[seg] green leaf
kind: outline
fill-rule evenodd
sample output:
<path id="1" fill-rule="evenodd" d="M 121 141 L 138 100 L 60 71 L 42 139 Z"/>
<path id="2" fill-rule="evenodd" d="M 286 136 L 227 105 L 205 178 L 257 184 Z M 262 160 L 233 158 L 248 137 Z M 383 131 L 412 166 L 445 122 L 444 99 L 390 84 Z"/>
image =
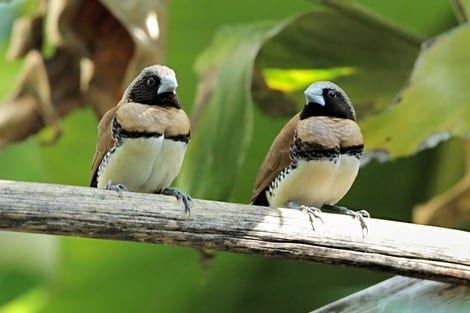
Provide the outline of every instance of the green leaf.
<path id="1" fill-rule="evenodd" d="M 297 111 L 304 102 L 303 90 L 312 82 L 325 79 L 333 80 L 344 88 L 353 101 L 359 118 L 371 112 L 376 113 L 388 105 L 409 75 L 414 61 L 419 51 L 421 39 L 388 22 L 384 21 L 357 5 L 348 6 L 346 1 L 340 1 L 344 4 L 340 10 L 318 10 L 307 13 L 296 18 L 263 46 L 256 61 L 257 67 L 264 69 L 269 68 L 269 72 L 263 71 L 267 85 L 284 93 L 292 102 L 297 104 Z M 275 77 L 277 86 L 290 86 L 292 82 L 291 69 L 311 74 L 302 76 L 310 78 L 301 84 L 297 81 L 294 88 L 283 89 L 270 84 Z M 263 99 L 256 99 L 267 114 L 270 114 L 269 103 L 263 103 Z M 282 82 L 278 74 L 282 69 L 286 74 Z M 273 68 L 279 70 L 273 73 Z"/>
<path id="2" fill-rule="evenodd" d="M 367 151 L 380 151 L 382 156 L 386 155 L 391 158 L 411 155 L 423 149 L 433 147 L 441 141 L 454 136 L 467 136 L 470 131 L 470 90 L 468 86 L 468 79 L 470 75 L 470 64 L 467 59 L 470 54 L 470 46 L 466 43 L 470 42 L 470 27 L 466 23 L 423 44 L 420 55 L 417 60 L 411 77 L 399 96 L 397 104 L 382 114 L 369 118 L 361 123 L 361 127 L 365 136 Z"/>
<path id="3" fill-rule="evenodd" d="M 470 1 L 468 0 L 453 0 L 452 2 L 456 16 L 460 23 L 465 23 L 469 21 L 470 5 Z"/>
<path id="4" fill-rule="evenodd" d="M 315 70 L 301 69 L 283 69 L 267 68 L 262 71 L 263 75 L 266 79 L 266 83 L 271 89 L 275 89 L 284 92 L 292 92 L 308 86 L 312 81 L 321 80 L 332 80 L 341 76 L 346 76 L 354 74 L 355 69 L 350 67 L 341 67 L 343 68 L 319 69 Z"/>
<path id="5" fill-rule="evenodd" d="M 377 111 L 387 105 L 406 78 L 419 50 L 419 39 L 363 11 L 355 12 L 357 5 L 351 9 L 358 15 L 337 11 L 314 11 L 280 23 L 265 23 L 225 29 L 218 33 L 212 45 L 200 57 L 196 65 L 200 80 L 199 90 L 192 118 L 194 135 L 189 146 L 187 158 L 178 182 L 181 189 L 197 197 L 224 200 L 230 199 L 251 138 L 253 120 L 251 86 L 253 85 L 255 98 L 262 108 L 274 106 L 273 97 L 259 97 L 268 94 L 260 90 L 268 88 L 266 83 L 259 83 L 258 68 L 263 69 L 269 85 L 274 81 L 288 89 L 273 91 L 280 95 L 288 95 L 285 101 L 275 102 L 281 106 L 291 106 L 291 109 L 276 110 L 288 114 L 296 110 L 292 105 L 303 103 L 303 87 L 318 79 L 333 78 L 349 92 L 355 101 L 359 116 L 369 111 Z M 279 74 L 290 70 L 285 82 Z M 374 46 L 374 53 L 370 53 L 370 46 Z M 297 77 L 292 82 L 293 75 Z"/>
<path id="6" fill-rule="evenodd" d="M 262 43 L 268 38 L 274 35 L 284 26 L 284 22 L 279 23 L 262 23 L 246 26 L 224 28 L 216 36 L 210 48 L 203 53 L 198 60 L 196 66 L 201 82 L 198 95 L 199 102 L 195 104 L 192 120 L 193 124 L 192 137 L 187 154 L 187 158 L 178 182 L 181 189 L 194 196 L 208 199 L 229 200 L 233 192 L 233 187 L 239 176 L 239 170 L 243 163 L 252 136 L 253 118 L 253 104 L 250 90 L 254 60 Z"/>

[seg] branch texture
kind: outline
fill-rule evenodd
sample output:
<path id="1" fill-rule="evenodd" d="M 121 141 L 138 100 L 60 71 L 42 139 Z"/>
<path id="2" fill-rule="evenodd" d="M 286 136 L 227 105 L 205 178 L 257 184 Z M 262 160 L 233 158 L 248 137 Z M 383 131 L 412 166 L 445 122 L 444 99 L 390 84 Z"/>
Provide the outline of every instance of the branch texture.
<path id="1" fill-rule="evenodd" d="M 121 199 L 116 192 L 82 187 L 8 181 L 0 181 L 0 229 L 13 231 L 167 244 L 253 254 L 273 257 L 305 260 L 315 262 L 353 266 L 445 282 L 470 285 L 470 234 L 463 231 L 375 219 L 367 219 L 368 233 L 363 237 L 359 222 L 348 216 L 321 213 L 322 220 L 313 220 L 314 231 L 307 215 L 299 211 L 288 209 L 278 209 L 212 201 L 194 200 L 191 215 L 186 215 L 181 202 L 170 196 L 124 192 Z"/>
<path id="2" fill-rule="evenodd" d="M 395 276 L 389 279 L 320 308 L 310 313 L 364 313 L 389 312 L 466 312 L 470 306 L 470 286 L 454 285 L 438 282 L 398 276 Z"/>

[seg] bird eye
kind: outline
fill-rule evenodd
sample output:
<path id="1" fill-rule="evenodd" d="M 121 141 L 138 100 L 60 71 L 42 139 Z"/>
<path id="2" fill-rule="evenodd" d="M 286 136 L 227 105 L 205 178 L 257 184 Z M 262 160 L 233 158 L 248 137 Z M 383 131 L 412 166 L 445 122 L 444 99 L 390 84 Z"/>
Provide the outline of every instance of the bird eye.
<path id="1" fill-rule="evenodd" d="M 151 88 L 156 86 L 157 82 L 156 78 L 154 77 L 150 77 L 146 79 L 145 83 L 147 87 Z"/>
<path id="2" fill-rule="evenodd" d="M 328 94 L 329 97 L 332 98 L 336 98 L 337 94 L 337 92 L 333 91 L 329 91 Z"/>

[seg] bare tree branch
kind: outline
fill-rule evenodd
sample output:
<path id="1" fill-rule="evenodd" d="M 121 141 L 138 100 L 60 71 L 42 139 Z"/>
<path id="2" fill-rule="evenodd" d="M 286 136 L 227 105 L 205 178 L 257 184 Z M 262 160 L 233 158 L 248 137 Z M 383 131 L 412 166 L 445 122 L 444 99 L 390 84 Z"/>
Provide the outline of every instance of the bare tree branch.
<path id="1" fill-rule="evenodd" d="M 400 312 L 426 312 L 428 308 L 433 312 L 464 312 L 464 308 L 469 308 L 470 302 L 470 287 L 459 285 L 452 285 L 444 283 L 399 276 L 396 276 L 391 278 L 313 311 L 310 313 L 326 313 L 333 312 L 337 313 Z"/>
<path id="2" fill-rule="evenodd" d="M 369 232 L 363 237 L 359 222 L 348 216 L 323 213 L 322 220 L 314 220 L 314 231 L 307 215 L 299 211 L 288 209 L 278 209 L 212 201 L 194 200 L 191 216 L 185 215 L 182 205 L 172 197 L 166 196 L 124 192 L 122 199 L 115 192 L 81 187 L 8 181 L 0 181 L 0 229 L 25 232 L 168 244 L 198 248 L 204 248 L 324 263 L 345 265 L 452 283 L 470 285 L 470 236 L 468 232 L 428 226 L 374 219 L 367 220 Z"/>

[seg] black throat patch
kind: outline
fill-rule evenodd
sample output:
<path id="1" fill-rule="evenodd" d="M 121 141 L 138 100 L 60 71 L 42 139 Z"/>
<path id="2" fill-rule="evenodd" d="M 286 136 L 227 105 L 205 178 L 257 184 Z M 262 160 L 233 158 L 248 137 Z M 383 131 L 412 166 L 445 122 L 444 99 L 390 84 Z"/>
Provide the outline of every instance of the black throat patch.
<path id="1" fill-rule="evenodd" d="M 150 95 L 145 97 L 141 95 L 136 95 L 131 92 L 128 101 L 131 102 L 135 102 L 147 105 L 155 106 L 170 107 L 174 107 L 181 110 L 181 106 L 177 96 L 175 93 L 169 92 L 160 94 Z"/>
<path id="2" fill-rule="evenodd" d="M 300 115 L 301 120 L 314 116 L 326 116 L 340 118 L 349 119 L 354 121 L 355 119 L 353 114 L 351 110 L 343 107 L 345 105 L 328 104 L 328 102 L 324 107 L 316 103 L 311 102 L 306 104 L 303 110 Z"/>
<path id="3" fill-rule="evenodd" d="M 181 106 L 178 98 L 176 94 L 171 92 L 166 92 L 168 93 L 163 93 L 158 95 L 156 99 L 156 103 L 149 103 L 149 105 L 156 105 L 166 107 L 174 107 L 181 110 Z"/>

